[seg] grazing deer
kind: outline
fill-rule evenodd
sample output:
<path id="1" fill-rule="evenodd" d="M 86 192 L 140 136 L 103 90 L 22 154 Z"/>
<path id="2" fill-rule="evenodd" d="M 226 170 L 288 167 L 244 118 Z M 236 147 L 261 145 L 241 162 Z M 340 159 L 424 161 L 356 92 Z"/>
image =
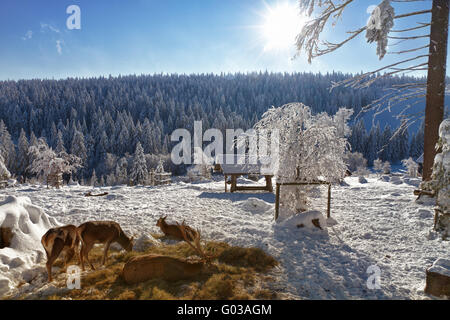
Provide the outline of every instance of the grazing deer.
<path id="1" fill-rule="evenodd" d="M 177 240 L 184 240 L 183 235 L 178 224 L 169 224 L 165 221 L 167 217 L 168 216 L 164 216 L 159 218 L 156 224 L 166 236 L 171 237 Z M 188 226 L 185 225 L 183 220 L 183 225 L 186 230 L 188 230 L 188 232 L 187 236 L 189 241 L 193 241 L 197 231 Z"/>
<path id="2" fill-rule="evenodd" d="M 133 257 L 124 265 L 122 272 L 122 276 L 126 283 L 133 284 L 156 278 L 161 278 L 170 281 L 174 281 L 191 278 L 205 270 L 205 266 L 209 266 L 214 257 L 206 255 L 202 249 L 200 243 L 200 234 L 197 230 L 194 235 L 190 228 L 183 223 L 182 225 L 177 224 L 177 227 L 182 235 L 184 241 L 196 251 L 201 258 L 196 260 L 188 259 L 184 259 L 167 256 L 153 254 Z M 191 243 L 190 238 L 194 238 L 194 244 Z"/>
<path id="3" fill-rule="evenodd" d="M 79 241 L 80 241 L 77 234 L 77 227 L 73 225 L 65 225 L 67 226 L 58 227 L 49 229 L 41 238 L 41 242 L 45 250 L 47 257 L 47 261 L 46 265 L 48 276 L 48 281 L 51 282 L 52 278 L 51 272 L 52 266 L 56 259 L 58 258 L 62 251 L 64 251 L 65 259 L 65 267 L 67 267 L 67 263 L 71 260 L 75 253 L 76 249 L 78 249 Z"/>
<path id="4" fill-rule="evenodd" d="M 92 221 L 81 224 L 77 229 L 77 234 L 81 241 L 80 260 L 83 272 L 84 270 L 84 259 L 85 257 L 93 270 L 96 270 L 90 261 L 88 255 L 95 243 L 100 243 L 105 244 L 104 254 L 102 261 L 102 265 L 104 265 L 106 260 L 108 250 L 112 242 L 117 242 L 127 251 L 131 251 L 133 246 L 133 237 L 129 238 L 123 231 L 118 223 L 111 221 Z"/>

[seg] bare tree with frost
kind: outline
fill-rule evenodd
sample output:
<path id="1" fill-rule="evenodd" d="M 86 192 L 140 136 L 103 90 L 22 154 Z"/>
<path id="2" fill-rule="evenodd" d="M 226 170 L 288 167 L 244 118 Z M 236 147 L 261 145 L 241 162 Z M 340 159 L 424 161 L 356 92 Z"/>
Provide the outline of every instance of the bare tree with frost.
<path id="1" fill-rule="evenodd" d="M 431 8 L 424 10 L 416 10 L 411 5 L 412 11 L 396 15 L 392 3 L 424 2 L 426 0 L 383 0 L 372 12 L 371 16 L 366 25 L 353 30 L 348 31 L 348 36 L 340 42 L 333 42 L 319 38 L 330 20 L 334 27 L 342 17 L 343 13 L 356 0 L 300 0 L 300 7 L 302 11 L 307 13 L 312 19 L 306 23 L 297 37 L 296 42 L 298 53 L 306 52 L 309 63 L 314 58 L 333 52 L 361 34 L 365 32 L 367 42 L 377 42 L 376 53 L 380 60 L 388 54 L 402 57 L 393 63 L 340 82 L 333 83 L 332 87 L 341 86 L 356 88 L 362 88 L 370 86 L 376 80 L 394 75 L 422 71 L 427 71 L 428 75 L 426 81 L 421 81 L 394 86 L 384 95 L 363 108 L 362 112 L 375 110 L 375 115 L 379 114 L 396 106 L 405 101 L 411 102 L 399 115 L 403 123 L 393 136 L 405 130 L 408 126 L 424 117 L 425 121 L 423 180 L 430 180 L 434 157 L 436 153 L 435 146 L 438 141 L 438 128 L 444 117 L 444 103 L 449 11 L 449 0 L 433 0 Z M 394 29 L 395 21 L 412 16 L 426 18 L 409 27 L 401 29 Z M 404 111 L 416 104 L 421 103 L 425 97 L 426 105 L 424 112 L 407 115 Z M 400 50 L 394 50 L 398 44 L 414 44 Z M 419 40 L 425 41 L 420 45 L 416 45 Z"/>
<path id="2" fill-rule="evenodd" d="M 310 108 L 300 103 L 290 103 L 277 108 L 272 108 L 264 113 L 260 121 L 254 125 L 255 133 L 264 133 L 261 135 L 278 141 L 270 141 L 270 144 L 277 143 L 279 152 L 279 162 L 274 168 L 277 182 L 313 182 L 319 180 L 323 180 L 331 182 L 337 182 L 344 178 L 347 168 L 343 157 L 349 146 L 344 134 L 350 132 L 346 124 L 353 111 L 346 109 L 341 109 L 334 118 L 326 113 L 313 115 Z M 285 209 L 292 213 L 306 210 L 308 203 L 308 194 L 314 188 L 289 188 L 283 195 L 280 201 Z M 275 130 L 279 131 L 277 135 L 272 134 Z"/>

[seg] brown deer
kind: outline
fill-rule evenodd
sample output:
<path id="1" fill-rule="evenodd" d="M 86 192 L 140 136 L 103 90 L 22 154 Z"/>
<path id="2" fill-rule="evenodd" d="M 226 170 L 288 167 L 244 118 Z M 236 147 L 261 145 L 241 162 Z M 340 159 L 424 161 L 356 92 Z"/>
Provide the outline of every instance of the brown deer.
<path id="1" fill-rule="evenodd" d="M 96 270 L 90 261 L 88 255 L 95 243 L 105 244 L 104 253 L 102 261 L 102 265 L 104 265 L 106 260 L 107 254 L 111 243 L 116 242 L 120 244 L 127 252 L 131 251 L 133 246 L 133 237 L 129 238 L 123 231 L 118 223 L 111 221 L 92 221 L 90 222 L 86 222 L 80 225 L 77 229 L 77 234 L 81 241 L 80 260 L 82 269 L 84 272 L 84 259 L 85 257 L 93 270 Z"/>
<path id="2" fill-rule="evenodd" d="M 156 224 L 166 236 L 173 238 L 177 240 L 184 240 L 183 235 L 178 224 L 169 224 L 165 221 L 167 217 L 168 216 L 164 216 L 159 218 Z M 183 225 L 186 230 L 188 230 L 187 236 L 189 241 L 193 241 L 197 231 L 188 226 L 185 225 L 183 220 Z"/>
<path id="3" fill-rule="evenodd" d="M 64 250 L 65 258 L 65 267 L 67 267 L 67 263 L 71 260 L 79 246 L 79 239 L 77 233 L 77 227 L 73 225 L 65 225 L 67 226 L 58 227 L 49 229 L 41 238 L 41 242 L 45 250 L 47 256 L 47 260 L 46 265 L 48 276 L 48 281 L 51 282 L 52 280 L 52 276 L 51 272 L 52 266 L 55 261 Z"/>
<path id="4" fill-rule="evenodd" d="M 122 272 L 122 276 L 126 283 L 133 284 L 156 278 L 161 278 L 170 281 L 175 281 L 190 278 L 200 273 L 205 271 L 205 266 L 209 266 L 214 257 L 206 255 L 202 249 L 200 243 L 200 232 L 195 230 L 195 236 L 184 223 L 182 225 L 176 224 L 182 236 L 184 241 L 196 251 L 201 258 L 196 260 L 188 259 L 184 259 L 167 256 L 153 254 L 133 257 L 124 265 Z M 188 238 L 194 238 L 194 245 Z"/>

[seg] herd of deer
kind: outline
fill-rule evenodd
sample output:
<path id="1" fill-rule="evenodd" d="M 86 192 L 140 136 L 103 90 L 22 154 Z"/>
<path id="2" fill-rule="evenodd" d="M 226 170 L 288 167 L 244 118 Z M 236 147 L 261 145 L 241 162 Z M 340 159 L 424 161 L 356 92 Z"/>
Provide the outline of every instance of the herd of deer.
<path id="1" fill-rule="evenodd" d="M 133 247 L 133 237 L 129 238 L 123 231 L 118 223 L 111 221 L 92 221 L 83 223 L 79 226 L 69 225 L 49 229 L 43 236 L 41 241 L 47 256 L 46 266 L 48 275 L 48 282 L 52 281 L 51 269 L 53 264 L 60 254 L 64 252 L 66 267 L 77 251 L 83 272 L 85 258 L 93 270 L 95 269 L 88 256 L 95 243 L 105 244 L 102 262 L 104 266 L 110 245 L 114 242 L 119 243 L 122 248 L 129 252 Z M 154 278 L 162 278 L 169 281 L 189 278 L 201 272 L 214 258 L 205 254 L 200 245 L 200 232 L 188 226 L 184 223 L 169 224 L 165 221 L 167 217 L 160 217 L 156 224 L 166 236 L 179 240 L 185 241 L 199 255 L 201 259 L 184 259 L 168 256 L 151 254 L 136 256 L 127 261 L 123 268 L 122 277 L 129 284 L 136 283 Z M 78 251 L 80 241 L 82 248 Z"/>

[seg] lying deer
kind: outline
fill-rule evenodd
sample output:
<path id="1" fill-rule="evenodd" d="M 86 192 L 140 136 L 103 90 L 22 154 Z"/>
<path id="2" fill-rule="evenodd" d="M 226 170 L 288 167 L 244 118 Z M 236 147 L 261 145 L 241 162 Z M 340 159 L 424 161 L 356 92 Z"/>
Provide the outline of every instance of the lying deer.
<path id="1" fill-rule="evenodd" d="M 65 268 L 67 267 L 67 263 L 71 260 L 75 253 L 76 249 L 78 249 L 79 241 L 80 241 L 77 235 L 77 227 L 73 225 L 65 225 L 67 226 L 58 227 L 49 229 L 41 238 L 41 242 L 45 250 L 47 257 L 47 261 L 46 265 L 48 276 L 48 281 L 51 282 L 52 278 L 51 272 L 52 266 L 55 261 L 64 250 L 65 258 Z"/>
<path id="2" fill-rule="evenodd" d="M 80 252 L 80 260 L 82 269 L 84 272 L 84 259 L 85 257 L 92 269 L 95 270 L 94 266 L 90 261 L 88 255 L 95 243 L 100 243 L 105 244 L 104 254 L 102 261 L 102 265 L 104 265 L 106 260 L 108 250 L 112 242 L 117 242 L 127 251 L 131 251 L 133 246 L 133 237 L 129 238 L 123 231 L 118 223 L 111 221 L 92 221 L 81 224 L 77 229 L 77 232 L 82 244 Z"/>
<path id="3" fill-rule="evenodd" d="M 169 224 L 165 221 L 167 217 L 168 216 L 164 216 L 159 218 L 156 224 L 166 236 L 171 237 L 177 240 L 184 240 L 183 235 L 178 224 Z M 187 234 L 189 241 L 193 241 L 197 231 L 188 226 L 186 226 L 183 221 L 183 225 L 186 230 L 188 230 L 188 234 Z"/>
<path id="4" fill-rule="evenodd" d="M 200 273 L 205 271 L 205 266 L 209 266 L 214 257 L 206 255 L 202 249 L 200 243 L 200 234 L 197 230 L 194 234 L 184 223 L 181 225 L 176 225 L 185 242 L 194 249 L 201 258 L 196 261 L 160 255 L 147 255 L 132 257 L 124 266 L 122 272 L 122 276 L 126 283 L 133 284 L 149 280 L 155 278 L 161 278 L 170 281 L 175 281 L 190 278 Z M 194 244 L 191 243 L 190 238 L 194 238 Z"/>

